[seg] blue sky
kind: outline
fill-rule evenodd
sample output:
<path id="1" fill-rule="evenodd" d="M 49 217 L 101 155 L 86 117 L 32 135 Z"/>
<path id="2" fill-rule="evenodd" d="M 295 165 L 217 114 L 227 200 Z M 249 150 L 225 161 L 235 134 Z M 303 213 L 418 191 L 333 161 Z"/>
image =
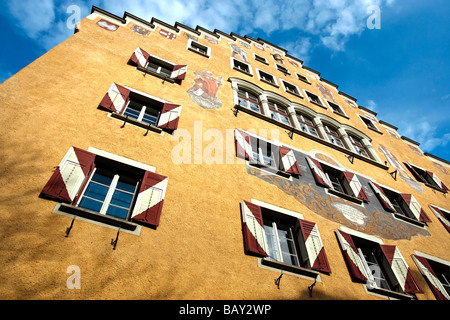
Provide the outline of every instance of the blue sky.
<path id="1" fill-rule="evenodd" d="M 450 161 L 450 70 L 448 62 L 450 57 L 450 0 L 294 0 L 290 1 L 268 0 L 230 0 L 226 1 L 208 0 L 134 0 L 130 1 L 110 0 L 11 0 L 7 1 L 1 0 L 0 5 L 1 46 L 0 51 L 0 83 L 73 34 L 73 29 L 67 28 L 67 21 L 74 11 L 66 11 L 72 5 L 79 6 L 82 18 L 90 13 L 92 4 L 122 17 L 125 11 L 147 20 L 154 17 L 171 24 L 178 22 L 194 28 L 198 25 L 211 30 L 215 29 L 263 39 L 287 49 L 288 53 L 304 61 L 305 65 L 320 72 L 322 77 L 338 85 L 340 90 L 358 99 L 359 104 L 378 113 L 378 118 L 398 127 L 399 134 L 419 142 L 422 150 Z M 366 9 L 372 4 L 380 8 L 380 29 L 368 29 L 367 20 L 373 12 Z"/>

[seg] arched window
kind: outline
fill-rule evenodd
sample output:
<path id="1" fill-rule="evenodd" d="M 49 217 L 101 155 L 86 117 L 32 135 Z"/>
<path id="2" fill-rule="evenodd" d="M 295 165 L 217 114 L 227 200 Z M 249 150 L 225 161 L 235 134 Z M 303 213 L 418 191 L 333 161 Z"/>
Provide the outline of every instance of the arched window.
<path id="1" fill-rule="evenodd" d="M 324 128 L 327 135 L 328 140 L 332 143 L 338 146 L 346 148 L 345 147 L 345 145 L 341 136 L 338 131 L 338 128 L 335 127 L 329 124 L 324 124 Z"/>
<path id="2" fill-rule="evenodd" d="M 268 102 L 268 103 L 270 115 L 272 119 L 279 121 L 287 125 L 292 126 L 292 123 L 287 107 L 277 102 L 271 101 Z"/>
<path id="3" fill-rule="evenodd" d="M 362 156 L 372 159 L 374 159 L 373 158 L 368 151 L 362 140 L 356 136 L 352 134 L 349 134 L 349 138 L 356 152 L 357 153 Z"/>
<path id="4" fill-rule="evenodd" d="M 238 91 L 238 103 L 239 105 L 254 111 L 257 112 L 262 113 L 261 110 L 261 105 L 259 99 L 257 95 L 243 88 L 239 88 Z"/>
<path id="5" fill-rule="evenodd" d="M 296 113 L 297 118 L 300 126 L 300 129 L 304 132 L 310 134 L 314 136 L 319 137 L 317 128 L 316 127 L 313 121 L 313 118 L 304 114 Z"/>

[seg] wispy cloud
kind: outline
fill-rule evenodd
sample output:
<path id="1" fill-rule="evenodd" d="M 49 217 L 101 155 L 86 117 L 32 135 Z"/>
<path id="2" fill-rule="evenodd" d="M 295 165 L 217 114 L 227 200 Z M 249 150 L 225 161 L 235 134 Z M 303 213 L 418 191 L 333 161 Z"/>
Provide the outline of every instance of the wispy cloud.
<path id="1" fill-rule="evenodd" d="M 449 128 L 443 128 L 444 132 L 434 125 L 433 125 L 428 121 L 422 120 L 420 121 L 411 121 L 407 123 L 403 122 L 399 125 L 399 129 L 402 131 L 405 136 L 418 142 L 421 143 L 421 148 L 423 151 L 430 152 L 439 148 L 444 148 L 450 144 L 450 133 L 445 131 Z"/>

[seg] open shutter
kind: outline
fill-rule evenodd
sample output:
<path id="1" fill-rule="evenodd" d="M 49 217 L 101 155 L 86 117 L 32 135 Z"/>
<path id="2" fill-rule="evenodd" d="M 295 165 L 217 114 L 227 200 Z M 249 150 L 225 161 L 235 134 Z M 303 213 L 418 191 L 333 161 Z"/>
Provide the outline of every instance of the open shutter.
<path id="1" fill-rule="evenodd" d="M 409 194 L 401 194 L 402 199 L 404 200 L 407 205 L 418 221 L 423 222 L 431 222 L 431 220 L 414 197 L 413 195 Z"/>
<path id="2" fill-rule="evenodd" d="M 331 273 L 331 269 L 325 251 L 319 232 L 318 228 L 316 223 L 311 222 L 304 220 L 299 220 L 300 228 L 306 248 L 311 267 L 311 269 L 327 273 Z"/>
<path id="3" fill-rule="evenodd" d="M 235 131 L 236 149 L 236 154 L 238 157 L 253 161 L 253 155 L 250 135 L 240 130 L 236 129 Z"/>
<path id="4" fill-rule="evenodd" d="M 423 177 L 419 174 L 417 172 L 412 165 L 407 162 L 404 162 L 405 165 L 410 171 L 416 179 L 417 180 L 421 182 L 427 183 L 426 182 Z"/>
<path id="5" fill-rule="evenodd" d="M 421 293 L 423 292 L 414 277 L 408 265 L 397 247 L 393 245 L 380 245 L 381 249 L 389 264 L 398 282 L 404 293 Z"/>
<path id="6" fill-rule="evenodd" d="M 348 183 L 351 189 L 354 194 L 354 196 L 361 200 L 368 202 L 369 202 L 369 199 L 363 188 L 363 187 L 359 180 L 355 174 L 350 172 L 344 172 L 344 176 Z"/>
<path id="7" fill-rule="evenodd" d="M 436 215 L 441 222 L 449 233 L 450 233 L 450 222 L 445 216 L 440 209 L 434 206 L 430 205 L 431 209 L 436 213 Z"/>
<path id="8" fill-rule="evenodd" d="M 165 103 L 163 107 L 158 123 L 158 127 L 162 129 L 171 130 L 176 130 L 178 127 L 179 119 L 181 111 L 181 106 L 179 105 Z"/>
<path id="9" fill-rule="evenodd" d="M 107 93 L 106 93 L 99 106 L 103 108 L 112 112 L 121 113 L 124 108 L 129 100 L 130 91 L 124 87 L 113 83 Z"/>
<path id="10" fill-rule="evenodd" d="M 438 186 L 438 187 L 447 192 L 450 190 L 446 187 L 446 186 L 433 172 L 427 171 L 427 174 L 435 181 Z"/>
<path id="11" fill-rule="evenodd" d="M 329 188 L 331 187 L 331 183 L 330 183 L 321 166 L 320 162 L 310 157 L 306 157 L 308 164 L 309 164 L 316 182 L 318 184 L 324 187 Z"/>
<path id="12" fill-rule="evenodd" d="M 67 203 L 73 203 L 80 189 L 94 167 L 95 154 L 80 149 L 75 147 L 71 147 L 66 155 L 55 171 L 41 192 L 40 196 Z"/>
<path id="13" fill-rule="evenodd" d="M 138 47 L 132 55 L 130 59 L 132 61 L 138 66 L 145 68 L 147 64 L 150 54 Z"/>
<path id="14" fill-rule="evenodd" d="M 450 296 L 445 289 L 428 262 L 426 258 L 416 255 L 412 255 L 412 257 L 419 269 L 422 274 L 425 278 L 430 288 L 435 296 L 437 300 L 450 300 Z"/>
<path id="15" fill-rule="evenodd" d="M 279 150 L 280 158 L 283 168 L 285 172 L 297 175 L 301 175 L 301 172 L 298 164 L 294 154 L 292 150 L 288 148 L 279 146 Z"/>
<path id="16" fill-rule="evenodd" d="M 256 205 L 246 201 L 242 201 L 241 205 L 241 209 L 243 225 L 244 244 L 246 252 L 252 253 L 258 256 L 267 257 L 268 255 L 265 248 L 265 236 L 263 220 L 261 211 L 260 207 Z"/>
<path id="17" fill-rule="evenodd" d="M 390 212 L 394 212 L 396 211 L 394 207 L 386 195 L 383 190 L 377 183 L 373 182 L 369 182 L 376 195 L 384 208 L 386 210 Z"/>
<path id="18" fill-rule="evenodd" d="M 359 255 L 356 247 L 353 242 L 351 235 L 348 234 L 340 230 L 336 230 L 336 233 L 343 252 L 344 258 L 346 261 L 351 275 L 354 280 L 358 280 L 364 282 L 368 280 L 364 265 Z"/>
<path id="19" fill-rule="evenodd" d="M 159 226 L 160 218 L 161 214 L 166 190 L 168 181 L 167 177 L 151 172 L 147 171 L 144 175 L 134 208 L 132 213 L 131 220 L 142 224 L 154 227 Z"/>
<path id="20" fill-rule="evenodd" d="M 183 80 L 185 79 L 188 67 L 187 65 L 175 65 L 171 74 L 171 79 L 176 80 Z"/>

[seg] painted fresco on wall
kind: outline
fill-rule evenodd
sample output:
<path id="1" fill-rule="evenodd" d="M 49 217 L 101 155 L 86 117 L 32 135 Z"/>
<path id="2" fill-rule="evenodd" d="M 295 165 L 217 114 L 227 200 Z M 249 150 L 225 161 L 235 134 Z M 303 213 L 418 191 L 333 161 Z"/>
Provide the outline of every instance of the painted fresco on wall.
<path id="1" fill-rule="evenodd" d="M 229 44 L 231 48 L 232 52 L 232 57 L 234 58 L 245 62 L 248 63 L 247 54 L 247 52 L 235 44 L 230 42 Z"/>
<path id="2" fill-rule="evenodd" d="M 198 37 L 196 37 L 186 32 L 184 32 L 183 35 L 185 37 L 188 39 L 190 39 L 198 42 L 199 41 Z"/>
<path id="3" fill-rule="evenodd" d="M 251 46 L 247 43 L 243 41 L 239 41 L 240 45 L 241 45 L 245 48 L 249 50 L 251 49 Z"/>
<path id="4" fill-rule="evenodd" d="M 328 98 L 330 100 L 336 103 L 336 102 L 332 93 L 331 90 L 330 90 L 321 84 L 319 83 L 316 84 L 316 85 L 318 89 L 319 89 L 323 96 Z"/>
<path id="5" fill-rule="evenodd" d="M 263 46 L 257 43 L 253 43 L 256 48 L 260 50 L 265 51 L 265 50 Z"/>
<path id="6" fill-rule="evenodd" d="M 447 170 L 440 164 L 435 162 L 433 162 L 436 167 L 443 173 L 447 175 L 449 174 Z"/>
<path id="7" fill-rule="evenodd" d="M 411 145 L 408 146 L 412 149 L 413 153 L 414 151 L 417 155 L 422 156 L 423 156 L 421 151 L 416 147 Z"/>
<path id="8" fill-rule="evenodd" d="M 298 63 L 290 59 L 287 60 L 294 66 L 298 68 L 300 67 Z"/>
<path id="9" fill-rule="evenodd" d="M 356 108 L 357 106 L 352 101 L 345 99 L 344 99 L 348 105 L 352 107 L 352 108 Z"/>
<path id="10" fill-rule="evenodd" d="M 160 29 L 159 34 L 168 39 L 172 39 L 171 40 L 176 38 L 176 35 L 166 30 L 162 29 Z"/>
<path id="11" fill-rule="evenodd" d="M 223 77 L 221 76 L 214 78 L 212 73 L 207 70 L 203 71 L 197 71 L 193 72 L 196 77 L 193 86 L 187 90 L 187 93 L 192 100 L 197 104 L 202 107 L 206 109 L 217 109 L 222 107 L 222 102 L 218 99 L 217 95 L 221 86 L 223 86 Z"/>
<path id="12" fill-rule="evenodd" d="M 102 19 L 97 22 L 97 25 L 106 30 L 114 32 L 115 31 L 119 28 L 119 26 L 115 24 L 109 22 L 103 19 Z"/>
<path id="13" fill-rule="evenodd" d="M 303 175 L 301 179 L 294 179 L 290 180 L 274 174 L 268 174 L 255 167 L 247 166 L 247 173 L 256 177 L 276 187 L 288 195 L 293 197 L 304 206 L 308 208 L 315 213 L 325 218 L 350 228 L 367 234 L 379 236 L 385 239 L 399 240 L 400 239 L 406 239 L 410 240 L 415 235 L 430 236 L 430 234 L 426 229 L 409 224 L 395 218 L 390 214 L 382 212 L 375 206 L 368 206 L 362 207 L 340 198 L 329 196 L 323 192 L 323 188 L 318 187 L 314 182 L 308 183 L 301 180 L 305 177 Z M 369 192 L 369 189 L 365 189 L 368 196 L 373 198 L 373 192 Z M 297 208 L 288 208 L 295 211 Z M 301 212 L 301 209 L 296 210 Z"/>
<path id="14" fill-rule="evenodd" d="M 207 35 L 204 35 L 205 39 L 211 43 L 214 44 L 218 44 L 218 40 L 214 38 Z"/>
<path id="15" fill-rule="evenodd" d="M 148 36 L 150 33 L 151 32 L 147 29 L 135 24 L 133 24 L 133 26 L 131 28 L 132 31 L 139 34 L 143 36 Z"/>
<path id="16" fill-rule="evenodd" d="M 394 167 L 394 169 L 398 170 L 398 174 L 397 176 L 399 177 L 404 181 L 412 188 L 416 191 L 421 194 L 423 193 L 423 189 L 421 185 L 413 178 L 412 178 L 394 154 L 393 154 L 386 148 L 382 145 L 380 145 L 378 150 L 383 154 L 390 165 Z"/>

